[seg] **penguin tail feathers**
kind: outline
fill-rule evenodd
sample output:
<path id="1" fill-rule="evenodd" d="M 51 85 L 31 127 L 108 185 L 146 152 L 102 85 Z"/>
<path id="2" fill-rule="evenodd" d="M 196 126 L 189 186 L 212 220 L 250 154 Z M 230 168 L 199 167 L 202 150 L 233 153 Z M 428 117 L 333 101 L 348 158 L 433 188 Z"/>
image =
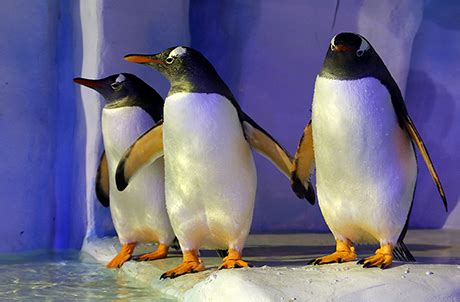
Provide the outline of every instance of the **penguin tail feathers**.
<path id="1" fill-rule="evenodd" d="M 176 251 L 180 251 L 181 250 L 179 242 L 177 238 L 178 237 L 175 237 L 171 245 L 171 247 L 175 249 Z"/>
<path id="2" fill-rule="evenodd" d="M 298 198 L 302 199 L 306 199 L 310 204 L 314 205 L 315 203 L 315 193 L 312 185 L 308 180 L 308 187 L 306 188 L 299 178 L 294 173 L 291 177 L 291 187 L 294 192 L 297 196 Z"/>
<path id="3" fill-rule="evenodd" d="M 228 254 L 227 250 L 221 249 L 216 249 L 216 252 L 221 259 L 222 257 L 222 259 L 228 256 Z"/>
<path id="4" fill-rule="evenodd" d="M 416 260 L 402 240 L 398 242 L 393 250 L 393 257 L 397 260 L 407 262 L 416 262 Z"/>

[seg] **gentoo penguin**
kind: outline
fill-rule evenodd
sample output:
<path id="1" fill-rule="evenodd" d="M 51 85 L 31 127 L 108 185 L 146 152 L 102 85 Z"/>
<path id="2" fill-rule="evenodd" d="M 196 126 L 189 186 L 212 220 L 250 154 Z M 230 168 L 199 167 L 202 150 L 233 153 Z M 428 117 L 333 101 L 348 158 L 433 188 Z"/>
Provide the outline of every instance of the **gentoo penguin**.
<path id="1" fill-rule="evenodd" d="M 364 37 L 353 33 L 340 33 L 332 39 L 322 68 L 316 79 L 312 109 L 312 120 L 306 127 L 295 156 L 292 180 L 294 190 L 302 197 L 302 192 L 295 190 L 296 185 L 307 180 L 316 164 L 317 194 L 321 211 L 336 240 L 336 251 L 330 255 L 314 259 L 309 263 L 318 264 L 351 261 L 357 258 L 354 247 L 354 243 L 370 243 L 377 242 L 381 245 L 374 255 L 357 262 L 365 267 L 387 267 L 392 263 L 393 255 L 398 259 L 410 261 L 415 260 L 403 242 L 407 229 L 414 193 L 417 174 L 417 165 L 413 142 L 418 147 L 436 184 L 447 212 L 447 203 L 443 189 L 423 142 L 412 121 L 405 106 L 401 92 L 379 55 Z"/>
<path id="2" fill-rule="evenodd" d="M 127 55 L 124 60 L 144 64 L 157 70 L 169 80 L 171 85 L 164 107 L 164 122 L 143 135 L 125 154 L 117 169 L 116 176 L 117 185 L 120 190 L 124 190 L 133 175 L 144 165 L 154 161 L 164 153 L 165 167 L 165 186 L 167 210 L 175 233 L 183 252 L 183 264 L 164 273 L 160 278 L 172 278 L 188 273 L 201 271 L 205 268 L 199 257 L 199 247 L 228 248 L 228 255 L 218 269 L 247 267 L 248 263 L 242 260 L 242 251 L 251 225 L 256 189 L 256 173 L 250 146 L 271 160 L 288 178 L 292 167 L 292 159 L 283 147 L 241 110 L 234 96 L 208 60 L 199 52 L 191 48 L 178 46 L 154 55 Z"/>
<path id="3" fill-rule="evenodd" d="M 126 73 L 121 73 L 97 80 L 92 80 L 81 78 L 74 79 L 75 82 L 93 89 L 102 94 L 107 102 L 102 111 L 102 131 L 105 150 L 100 162 L 96 182 L 96 190 L 98 197 L 103 205 L 108 206 L 110 201 L 110 208 L 114 225 L 118 235 L 122 248 L 118 255 L 107 264 L 108 269 L 120 267 L 131 258 L 137 243 L 147 243 L 154 242 L 159 243 L 158 249 L 151 253 L 140 256 L 137 260 L 153 260 L 166 257 L 169 247 L 173 241 L 174 235 L 166 210 L 164 191 L 164 164 L 161 158 L 147 168 L 142 170 L 127 190 L 121 192 L 116 189 L 115 182 L 115 169 L 124 152 L 140 135 L 162 119 L 164 102 L 161 96 L 151 87 L 134 75 Z"/>

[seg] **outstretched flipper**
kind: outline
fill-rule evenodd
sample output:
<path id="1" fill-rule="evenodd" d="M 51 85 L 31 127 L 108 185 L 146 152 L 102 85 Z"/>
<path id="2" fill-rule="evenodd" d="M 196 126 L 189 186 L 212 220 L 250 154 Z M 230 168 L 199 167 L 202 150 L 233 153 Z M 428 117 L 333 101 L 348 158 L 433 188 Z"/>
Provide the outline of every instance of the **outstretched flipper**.
<path id="1" fill-rule="evenodd" d="M 109 207 L 110 203 L 109 194 L 109 177 L 108 164 L 106 156 L 104 151 L 102 154 L 97 172 L 96 179 L 96 184 L 95 188 L 96 192 L 96 195 L 101 204 L 105 207 Z"/>
<path id="2" fill-rule="evenodd" d="M 315 202 L 315 196 L 313 188 L 310 181 L 310 178 L 315 166 L 314 158 L 312 130 L 311 121 L 310 121 L 304 130 L 303 134 L 300 140 L 294 159 L 293 163 L 293 167 L 291 175 L 291 186 L 293 190 L 299 198 L 305 198 L 313 205 Z M 305 185 L 309 186 L 305 189 Z"/>
<path id="3" fill-rule="evenodd" d="M 268 159 L 284 174 L 289 178 L 292 165 L 292 158 L 286 150 L 269 134 L 246 114 L 242 113 L 240 118 L 242 123 L 244 134 L 248 142 L 255 150 Z"/>
<path id="4" fill-rule="evenodd" d="M 446 212 L 448 211 L 448 207 L 446 198 L 441 182 L 432 162 L 424 143 L 413 122 L 409 115 L 401 93 L 396 83 L 391 76 L 382 77 L 380 80 L 388 87 L 391 94 L 392 103 L 396 113 L 398 121 L 401 127 L 401 128 L 405 128 L 412 140 L 416 145 L 420 152 L 430 173 L 432 178 L 436 185 L 439 193 L 443 202 Z"/>
<path id="5" fill-rule="evenodd" d="M 257 151 L 272 162 L 286 177 L 291 178 L 291 174 L 293 170 L 292 156 L 266 131 L 248 116 L 245 113 L 241 112 L 240 118 L 241 120 L 245 136 L 250 145 Z M 306 193 L 300 198 L 306 198 L 313 205 L 315 200 L 313 187 L 311 185 L 309 181 L 306 188 L 305 186 L 305 182 L 297 182 L 298 190 Z"/>
<path id="6" fill-rule="evenodd" d="M 117 166 L 115 178 L 118 190 L 123 191 L 127 186 L 131 178 L 143 167 L 152 163 L 163 155 L 163 120 L 161 120 L 137 139 L 134 143 L 125 153 Z"/>

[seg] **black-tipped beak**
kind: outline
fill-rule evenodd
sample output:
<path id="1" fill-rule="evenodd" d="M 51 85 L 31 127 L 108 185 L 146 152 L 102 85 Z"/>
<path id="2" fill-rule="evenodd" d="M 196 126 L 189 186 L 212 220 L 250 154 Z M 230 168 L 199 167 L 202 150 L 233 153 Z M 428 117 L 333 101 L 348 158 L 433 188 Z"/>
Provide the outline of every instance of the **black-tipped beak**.
<path id="1" fill-rule="evenodd" d="M 132 54 L 131 54 L 124 56 L 124 60 L 131 62 L 142 64 L 154 63 L 161 64 L 165 64 L 164 62 L 158 59 L 153 55 Z"/>
<path id="2" fill-rule="evenodd" d="M 103 87 L 99 80 L 93 80 L 82 78 L 74 78 L 73 80 L 74 82 L 87 87 L 95 89 Z"/>

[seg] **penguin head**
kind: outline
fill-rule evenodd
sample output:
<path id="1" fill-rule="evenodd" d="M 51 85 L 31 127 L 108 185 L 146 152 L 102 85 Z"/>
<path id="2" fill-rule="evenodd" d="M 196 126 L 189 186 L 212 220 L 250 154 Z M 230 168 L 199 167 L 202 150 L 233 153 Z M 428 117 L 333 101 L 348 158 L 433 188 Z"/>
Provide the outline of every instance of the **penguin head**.
<path id="1" fill-rule="evenodd" d="M 133 74 L 125 73 L 111 75 L 105 78 L 99 79 L 95 79 L 75 78 L 74 82 L 79 84 L 90 88 L 95 90 L 101 94 L 105 99 L 107 103 L 109 103 L 128 97 L 136 97 L 147 89 L 145 88 L 147 87 L 151 88 L 144 82 Z"/>
<path id="2" fill-rule="evenodd" d="M 183 46 L 178 46 L 169 48 L 157 54 L 149 55 L 133 54 L 127 55 L 123 58 L 129 62 L 133 62 L 143 64 L 157 70 L 161 73 L 171 82 L 180 80 L 186 75 L 194 73 L 201 73 L 205 70 L 212 68 L 211 64 L 208 61 L 201 53 L 191 48 Z"/>
<path id="3" fill-rule="evenodd" d="M 343 79 L 358 78 L 370 74 L 375 70 L 377 61 L 380 59 L 369 42 L 362 36 L 358 34 L 346 32 L 342 32 L 334 36 L 330 42 L 322 70 L 320 75 L 336 78 L 345 78 Z"/>
<path id="4" fill-rule="evenodd" d="M 209 93 L 214 92 L 226 95 L 230 95 L 229 89 L 220 77 L 212 65 L 203 54 L 193 48 L 182 46 L 177 46 L 166 49 L 159 53 L 150 55 L 136 54 L 130 54 L 123 57 L 127 61 L 146 65 L 158 71 L 170 81 L 171 87 L 169 94 L 180 92 L 205 92 Z"/>
<path id="5" fill-rule="evenodd" d="M 114 74 L 105 78 L 99 79 L 74 78 L 74 82 L 95 90 L 103 96 L 106 102 L 105 108 L 116 108 L 126 106 L 137 106 L 141 107 L 149 113 L 156 122 L 161 119 L 163 115 L 163 110 L 164 100 L 155 90 L 135 75 L 127 73 L 121 73 L 119 74 Z"/>

